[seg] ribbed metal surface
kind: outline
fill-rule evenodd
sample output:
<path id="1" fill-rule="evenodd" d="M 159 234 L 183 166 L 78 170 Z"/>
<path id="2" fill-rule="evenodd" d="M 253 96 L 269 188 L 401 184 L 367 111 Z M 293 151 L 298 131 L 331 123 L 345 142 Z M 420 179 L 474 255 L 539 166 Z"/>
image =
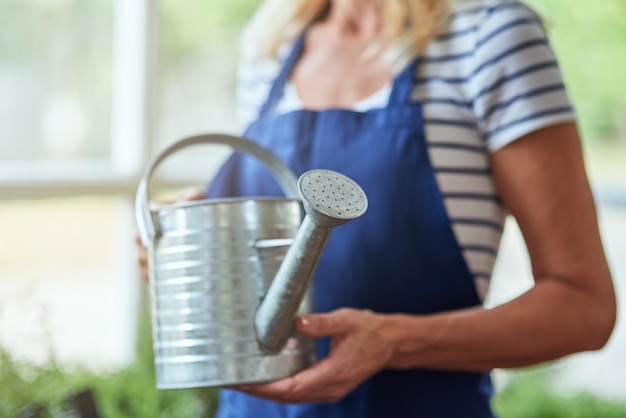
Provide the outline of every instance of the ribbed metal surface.
<path id="1" fill-rule="evenodd" d="M 227 385 L 274 380 L 291 375 L 313 363 L 315 350 L 314 342 L 297 336 L 290 337 L 285 349 L 275 356 L 264 355 L 260 352 L 254 329 L 254 317 L 260 300 L 279 267 L 287 250 L 283 239 L 295 236 L 303 216 L 300 201 L 285 199 L 248 200 L 202 201 L 164 207 L 156 211 L 161 234 L 151 250 L 151 280 L 153 329 L 157 384 L 160 389 Z M 301 306 L 301 313 L 310 311 L 310 297 Z M 260 240 L 273 240 L 266 245 L 254 246 Z"/>
<path id="2" fill-rule="evenodd" d="M 297 314 L 300 303 L 303 299 L 312 280 L 316 268 L 333 228 L 362 215 L 366 211 L 368 203 L 366 195 L 356 182 L 342 174 L 329 170 L 312 170 L 302 174 L 298 182 L 298 188 L 302 197 L 306 215 L 271 285 L 263 302 L 260 306 L 255 317 L 255 328 L 258 340 L 263 352 L 269 355 L 279 352 L 289 338 L 290 325 Z"/>

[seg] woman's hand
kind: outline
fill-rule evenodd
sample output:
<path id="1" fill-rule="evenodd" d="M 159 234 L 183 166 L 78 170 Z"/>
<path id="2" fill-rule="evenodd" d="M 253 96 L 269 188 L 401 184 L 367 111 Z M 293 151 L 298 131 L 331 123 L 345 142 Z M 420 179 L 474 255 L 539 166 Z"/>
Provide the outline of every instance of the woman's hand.
<path id="1" fill-rule="evenodd" d="M 330 355 L 313 366 L 289 378 L 265 384 L 245 385 L 230 387 L 249 394 L 283 403 L 336 402 L 350 393 L 363 381 L 385 367 L 392 356 L 392 346 L 386 333 L 385 316 L 362 310 L 342 309 L 330 313 L 309 315 L 295 319 L 295 326 L 301 334 L 312 338 L 332 337 Z"/>
<path id="2" fill-rule="evenodd" d="M 137 261 L 139 265 L 141 278 L 144 280 L 148 279 L 149 272 L 147 248 L 143 245 L 140 235 L 137 231 L 135 234 L 135 240 L 137 247 Z"/>

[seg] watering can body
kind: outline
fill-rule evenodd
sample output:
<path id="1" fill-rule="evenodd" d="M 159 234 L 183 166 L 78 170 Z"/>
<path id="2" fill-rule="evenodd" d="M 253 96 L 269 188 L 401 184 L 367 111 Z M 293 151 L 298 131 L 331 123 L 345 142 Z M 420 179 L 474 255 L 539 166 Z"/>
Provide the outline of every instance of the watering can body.
<path id="1" fill-rule="evenodd" d="M 296 334 L 290 336 L 285 348 L 276 355 L 265 355 L 258 345 L 254 328 L 254 319 L 257 308 L 285 256 L 288 241 L 295 236 L 304 214 L 299 200 L 281 199 L 234 199 L 221 201 L 202 201 L 161 208 L 158 212 L 158 219 L 163 233 L 151 250 L 152 272 L 151 282 L 153 331 L 157 385 L 160 389 L 206 386 L 215 386 L 275 380 L 291 375 L 311 365 L 315 360 L 315 346 L 313 341 Z M 312 307 L 312 299 L 309 294 L 300 307 L 300 314 L 309 313 Z M 254 247 L 255 242 L 270 244 L 262 249 Z"/>
<path id="2" fill-rule="evenodd" d="M 169 389 L 220 386 L 273 381 L 292 375 L 315 363 L 315 342 L 296 333 L 292 326 L 294 316 L 312 311 L 312 294 L 309 284 L 332 228 L 361 215 L 366 209 L 367 201 L 359 186 L 341 174 L 324 170 L 314 170 L 305 174 L 298 180 L 289 168 L 268 151 L 244 138 L 213 134 L 186 138 L 167 148 L 150 163 L 137 189 L 135 209 L 140 236 L 148 251 L 152 327 L 157 389 Z M 252 197 L 213 199 L 178 203 L 151 209 L 148 196 L 148 183 L 155 168 L 166 158 L 184 148 L 199 144 L 222 144 L 252 155 L 265 164 L 285 192 L 285 198 L 258 198 Z M 326 199 L 330 193 L 337 195 L 332 206 Z"/>

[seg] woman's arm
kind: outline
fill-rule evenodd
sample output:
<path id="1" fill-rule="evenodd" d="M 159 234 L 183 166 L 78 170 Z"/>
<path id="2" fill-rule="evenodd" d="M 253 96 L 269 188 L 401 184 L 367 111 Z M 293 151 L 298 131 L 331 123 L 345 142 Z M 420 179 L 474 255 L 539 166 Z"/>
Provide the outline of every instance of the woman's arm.
<path id="1" fill-rule="evenodd" d="M 561 124 L 534 132 L 497 151 L 493 156 L 492 167 L 499 193 L 508 209 L 517 219 L 529 249 L 536 285 L 530 290 L 516 299 L 493 309 L 476 308 L 422 316 L 402 315 L 381 315 L 370 312 L 344 309 L 327 314 L 310 315 L 295 322 L 301 332 L 312 337 L 333 336 L 333 347 L 328 358 L 293 377 L 269 384 L 237 387 L 249 393 L 283 402 L 335 401 L 343 397 L 365 379 L 383 368 L 424 368 L 446 370 L 489 370 L 496 367 L 516 367 L 538 363 L 576 352 L 601 348 L 611 335 L 616 315 L 616 305 L 612 282 L 600 240 L 594 203 L 585 172 L 579 137 L 574 124 Z"/>
<path id="2" fill-rule="evenodd" d="M 526 241 L 532 264 L 536 286 L 515 300 L 490 310 L 477 309 L 418 318 L 399 315 L 389 319 L 391 338 L 396 348 L 390 362 L 391 367 L 428 367 L 444 369 L 487 370 L 496 367 L 516 367 L 554 359 L 574 352 L 601 348 L 610 336 L 615 321 L 616 305 L 612 282 L 600 239 L 593 199 L 585 173 L 579 138 L 574 124 L 568 123 L 540 130 L 505 147 L 493 155 L 492 168 L 499 194 L 507 208 L 517 220 Z"/>

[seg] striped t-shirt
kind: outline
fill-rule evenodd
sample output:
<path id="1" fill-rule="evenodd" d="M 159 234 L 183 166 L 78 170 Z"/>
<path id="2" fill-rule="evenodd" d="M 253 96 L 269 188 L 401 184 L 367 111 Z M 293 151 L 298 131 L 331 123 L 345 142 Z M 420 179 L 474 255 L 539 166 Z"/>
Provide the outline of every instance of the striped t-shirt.
<path id="1" fill-rule="evenodd" d="M 562 77 L 538 15 L 522 2 L 514 0 L 450 0 L 452 12 L 446 31 L 432 41 L 421 55 L 411 98 L 423 104 L 426 140 L 430 157 L 452 226 L 469 268 L 474 276 L 479 294 L 484 297 L 488 287 L 503 229 L 505 211 L 497 195 L 491 175 L 489 154 L 533 131 L 552 125 L 573 120 L 575 116 L 564 88 Z M 279 60 L 247 63 L 241 66 L 238 91 L 240 118 L 245 125 L 255 119 L 282 65 Z M 388 96 L 388 90 L 359 103 L 355 111 L 365 111 L 364 102 L 369 108 L 385 106 Z M 287 93 L 277 107 L 278 111 L 294 111 L 294 90 L 286 89 Z"/>

